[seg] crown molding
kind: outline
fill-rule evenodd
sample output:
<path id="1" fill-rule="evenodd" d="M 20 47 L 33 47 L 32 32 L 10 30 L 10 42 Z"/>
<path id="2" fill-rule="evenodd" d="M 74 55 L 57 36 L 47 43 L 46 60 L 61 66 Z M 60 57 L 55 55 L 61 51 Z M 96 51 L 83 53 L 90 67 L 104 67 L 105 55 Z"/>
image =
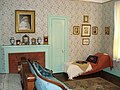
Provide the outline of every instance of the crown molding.
<path id="1" fill-rule="evenodd" d="M 72 0 L 75 1 L 82 1 L 93 2 L 100 3 L 104 3 L 112 0 Z"/>

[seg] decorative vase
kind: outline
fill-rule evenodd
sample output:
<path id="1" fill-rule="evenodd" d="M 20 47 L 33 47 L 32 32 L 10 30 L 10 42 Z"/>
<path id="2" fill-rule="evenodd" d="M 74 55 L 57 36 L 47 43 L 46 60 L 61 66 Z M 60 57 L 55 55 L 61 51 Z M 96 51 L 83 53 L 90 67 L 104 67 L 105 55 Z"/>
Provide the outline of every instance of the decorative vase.
<path id="1" fill-rule="evenodd" d="M 10 41 L 11 45 L 14 45 L 15 41 L 14 37 L 11 37 Z"/>
<path id="2" fill-rule="evenodd" d="M 42 38 L 40 37 L 38 37 L 37 40 L 38 45 L 40 45 L 42 41 Z"/>

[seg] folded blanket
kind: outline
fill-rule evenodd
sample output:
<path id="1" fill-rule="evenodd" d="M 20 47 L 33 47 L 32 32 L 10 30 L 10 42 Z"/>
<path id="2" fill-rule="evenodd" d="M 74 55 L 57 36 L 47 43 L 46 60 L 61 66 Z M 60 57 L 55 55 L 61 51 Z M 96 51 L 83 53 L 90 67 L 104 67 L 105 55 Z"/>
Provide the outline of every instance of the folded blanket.
<path id="1" fill-rule="evenodd" d="M 88 67 L 87 67 L 86 71 L 83 71 L 78 65 L 72 64 L 75 62 L 69 62 L 65 64 L 65 71 L 68 75 L 69 79 L 73 79 L 73 77 L 76 77 L 82 74 L 91 70 L 92 70 L 92 67 L 90 63 L 88 63 Z"/>
<path id="2" fill-rule="evenodd" d="M 73 62 L 72 64 L 79 66 L 83 71 L 86 71 L 89 65 L 89 62 L 85 63 L 79 63 Z"/>

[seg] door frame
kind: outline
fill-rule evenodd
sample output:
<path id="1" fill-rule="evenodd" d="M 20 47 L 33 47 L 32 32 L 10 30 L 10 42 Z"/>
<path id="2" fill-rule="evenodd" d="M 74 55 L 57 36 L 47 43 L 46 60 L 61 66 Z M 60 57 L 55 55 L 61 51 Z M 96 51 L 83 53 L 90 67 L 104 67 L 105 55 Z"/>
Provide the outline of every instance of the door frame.
<path id="1" fill-rule="evenodd" d="M 48 36 L 49 38 L 48 43 L 50 46 L 50 61 L 51 59 L 50 63 L 51 67 L 49 68 L 53 69 L 52 60 L 52 53 L 51 55 L 52 49 L 52 45 L 51 47 L 52 43 L 52 41 L 51 40 L 52 36 L 51 36 L 52 34 L 51 30 L 52 32 L 51 27 L 51 23 L 52 19 L 64 19 L 65 21 L 65 25 L 66 23 L 65 27 L 65 31 L 64 36 L 65 34 L 64 40 L 65 38 L 64 43 L 64 47 L 65 45 L 64 50 L 64 58 L 65 62 L 68 61 L 68 18 L 65 16 L 48 16 Z"/>

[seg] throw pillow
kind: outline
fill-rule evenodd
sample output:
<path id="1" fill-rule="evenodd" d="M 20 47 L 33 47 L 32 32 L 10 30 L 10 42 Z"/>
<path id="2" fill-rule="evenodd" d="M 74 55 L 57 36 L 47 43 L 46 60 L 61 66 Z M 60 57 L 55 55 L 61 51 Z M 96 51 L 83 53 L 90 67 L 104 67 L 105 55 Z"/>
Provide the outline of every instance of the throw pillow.
<path id="1" fill-rule="evenodd" d="M 86 60 L 86 61 L 91 62 L 96 64 L 98 60 L 98 56 L 90 55 L 89 55 L 87 59 Z"/>

